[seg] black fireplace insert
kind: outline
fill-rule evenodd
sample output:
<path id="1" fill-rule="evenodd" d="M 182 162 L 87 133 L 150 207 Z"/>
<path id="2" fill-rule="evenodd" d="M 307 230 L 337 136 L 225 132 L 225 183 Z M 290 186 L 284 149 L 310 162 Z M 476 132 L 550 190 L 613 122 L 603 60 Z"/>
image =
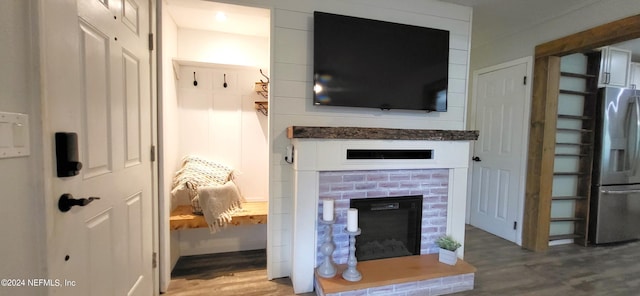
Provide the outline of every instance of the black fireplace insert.
<path id="1" fill-rule="evenodd" d="M 423 196 L 419 195 L 414 196 L 390 197 L 355 199 L 350 199 L 350 208 L 358 208 L 358 220 L 361 233 L 356 239 L 356 256 L 358 261 L 362 261 L 386 258 L 416 255 L 420 255 L 422 211 Z"/>

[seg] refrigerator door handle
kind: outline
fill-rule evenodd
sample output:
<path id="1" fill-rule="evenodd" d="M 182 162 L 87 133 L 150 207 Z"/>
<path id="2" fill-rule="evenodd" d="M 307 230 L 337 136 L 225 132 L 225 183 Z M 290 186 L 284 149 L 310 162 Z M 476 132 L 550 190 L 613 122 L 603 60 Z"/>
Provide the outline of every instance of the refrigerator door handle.
<path id="1" fill-rule="evenodd" d="M 606 194 L 625 194 L 640 193 L 640 189 L 633 189 L 631 190 L 600 190 L 601 193 Z"/>
<path id="2" fill-rule="evenodd" d="M 633 159 L 631 167 L 632 171 L 632 175 L 636 175 L 638 164 L 640 160 L 639 149 L 640 151 L 640 144 L 639 146 L 638 142 L 640 139 L 640 97 L 636 96 L 634 98 L 635 103 L 635 107 L 634 109 L 636 112 L 636 142 L 634 148 L 633 155 Z"/>

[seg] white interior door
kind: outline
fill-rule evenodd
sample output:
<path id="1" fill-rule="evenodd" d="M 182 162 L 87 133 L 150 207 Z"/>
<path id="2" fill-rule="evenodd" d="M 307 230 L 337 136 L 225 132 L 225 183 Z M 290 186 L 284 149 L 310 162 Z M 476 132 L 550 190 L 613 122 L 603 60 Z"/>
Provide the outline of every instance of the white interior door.
<path id="1" fill-rule="evenodd" d="M 525 114 L 526 95 L 527 91 L 524 78 L 527 74 L 527 63 L 517 64 L 498 68 L 479 74 L 476 78 L 474 90 L 474 97 L 476 101 L 475 126 L 480 132 L 480 136 L 474 147 L 474 155 L 470 215 L 470 224 L 513 242 L 517 241 L 517 225 L 520 200 L 524 193 L 523 169 L 526 150 L 523 140 L 526 135 L 525 128 L 528 123 Z"/>
<path id="2" fill-rule="evenodd" d="M 149 0 L 41 0 L 42 25 L 44 116 L 45 142 L 50 146 L 44 159 L 53 169 L 46 172 L 48 187 L 47 254 L 49 278 L 60 280 L 59 286 L 51 288 L 51 295 L 153 295 L 152 252 L 153 233 L 152 224 L 152 165 L 150 157 L 151 135 L 150 53 L 147 38 L 149 31 Z M 54 132 L 72 132 L 77 134 L 79 160 L 83 165 L 77 176 L 56 177 Z M 85 206 L 73 206 L 69 212 L 62 212 L 57 208 L 58 198 L 67 192 L 77 198 L 100 197 Z"/>

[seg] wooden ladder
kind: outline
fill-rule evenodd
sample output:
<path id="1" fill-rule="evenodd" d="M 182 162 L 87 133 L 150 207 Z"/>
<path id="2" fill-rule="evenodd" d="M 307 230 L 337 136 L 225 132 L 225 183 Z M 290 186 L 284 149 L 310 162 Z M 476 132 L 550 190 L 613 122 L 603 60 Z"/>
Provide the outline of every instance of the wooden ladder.
<path id="1" fill-rule="evenodd" d="M 555 202 L 573 201 L 573 216 L 567 217 L 550 217 L 551 224 L 555 223 L 568 222 L 573 223 L 573 233 L 554 235 L 549 235 L 549 241 L 573 239 L 576 244 L 587 245 L 588 241 L 589 210 L 590 202 L 590 193 L 594 147 L 594 137 L 597 90 L 597 81 L 600 64 L 600 56 L 598 52 L 586 54 L 587 62 L 586 73 L 579 73 L 561 72 L 560 77 L 576 80 L 583 80 L 585 87 L 585 91 L 579 91 L 564 89 L 559 89 L 559 100 L 583 100 L 582 114 L 566 114 L 558 113 L 557 120 L 572 123 L 580 128 L 556 128 L 556 146 L 555 161 L 565 158 L 577 158 L 577 170 L 568 172 L 554 172 L 554 178 L 564 176 L 573 177 L 578 180 L 575 183 L 575 194 L 552 196 L 552 207 Z M 558 132 L 573 136 L 578 141 L 564 140 L 558 140 Z"/>

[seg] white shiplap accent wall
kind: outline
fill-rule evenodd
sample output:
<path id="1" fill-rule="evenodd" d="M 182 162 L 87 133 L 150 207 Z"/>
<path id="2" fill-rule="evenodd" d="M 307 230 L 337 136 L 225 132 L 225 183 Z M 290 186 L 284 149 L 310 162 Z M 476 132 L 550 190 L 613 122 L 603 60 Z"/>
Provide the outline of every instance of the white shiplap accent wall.
<path id="1" fill-rule="evenodd" d="M 303 126 L 343 126 L 461 130 L 465 128 L 467 101 L 467 83 L 472 9 L 467 7 L 435 1 L 413 0 L 394 1 L 374 0 L 352 0 L 348 1 L 328 0 L 250 0 L 244 1 L 220 1 L 230 3 L 272 9 L 271 60 L 271 86 L 269 118 L 270 158 L 269 187 L 270 205 L 268 229 L 268 277 L 273 278 L 289 276 L 291 272 L 291 249 L 293 194 L 294 183 L 291 166 L 284 161 L 285 147 L 291 143 L 286 137 L 286 127 L 294 125 Z M 312 106 L 313 14 L 315 10 L 326 12 L 449 30 L 451 34 L 450 46 L 449 111 L 445 113 L 429 113 L 393 110 L 384 112 L 376 109 L 326 107 Z"/>
<path id="2" fill-rule="evenodd" d="M 268 269 L 270 278 L 289 276 L 291 272 L 291 248 L 293 193 L 294 185 L 290 165 L 283 161 L 286 146 L 291 143 L 286 137 L 285 128 L 292 125 L 381 127 L 437 129 L 465 129 L 466 92 L 471 24 L 471 8 L 428 1 L 318 1 L 274 1 L 266 4 L 273 7 L 272 47 L 272 90 L 270 108 L 270 139 L 271 159 L 270 182 L 269 247 Z M 313 14 L 315 10 L 327 12 L 449 30 L 451 34 L 450 47 L 449 112 L 425 114 L 421 112 L 401 111 L 384 112 L 376 109 L 327 107 L 312 106 L 313 32 Z"/>

